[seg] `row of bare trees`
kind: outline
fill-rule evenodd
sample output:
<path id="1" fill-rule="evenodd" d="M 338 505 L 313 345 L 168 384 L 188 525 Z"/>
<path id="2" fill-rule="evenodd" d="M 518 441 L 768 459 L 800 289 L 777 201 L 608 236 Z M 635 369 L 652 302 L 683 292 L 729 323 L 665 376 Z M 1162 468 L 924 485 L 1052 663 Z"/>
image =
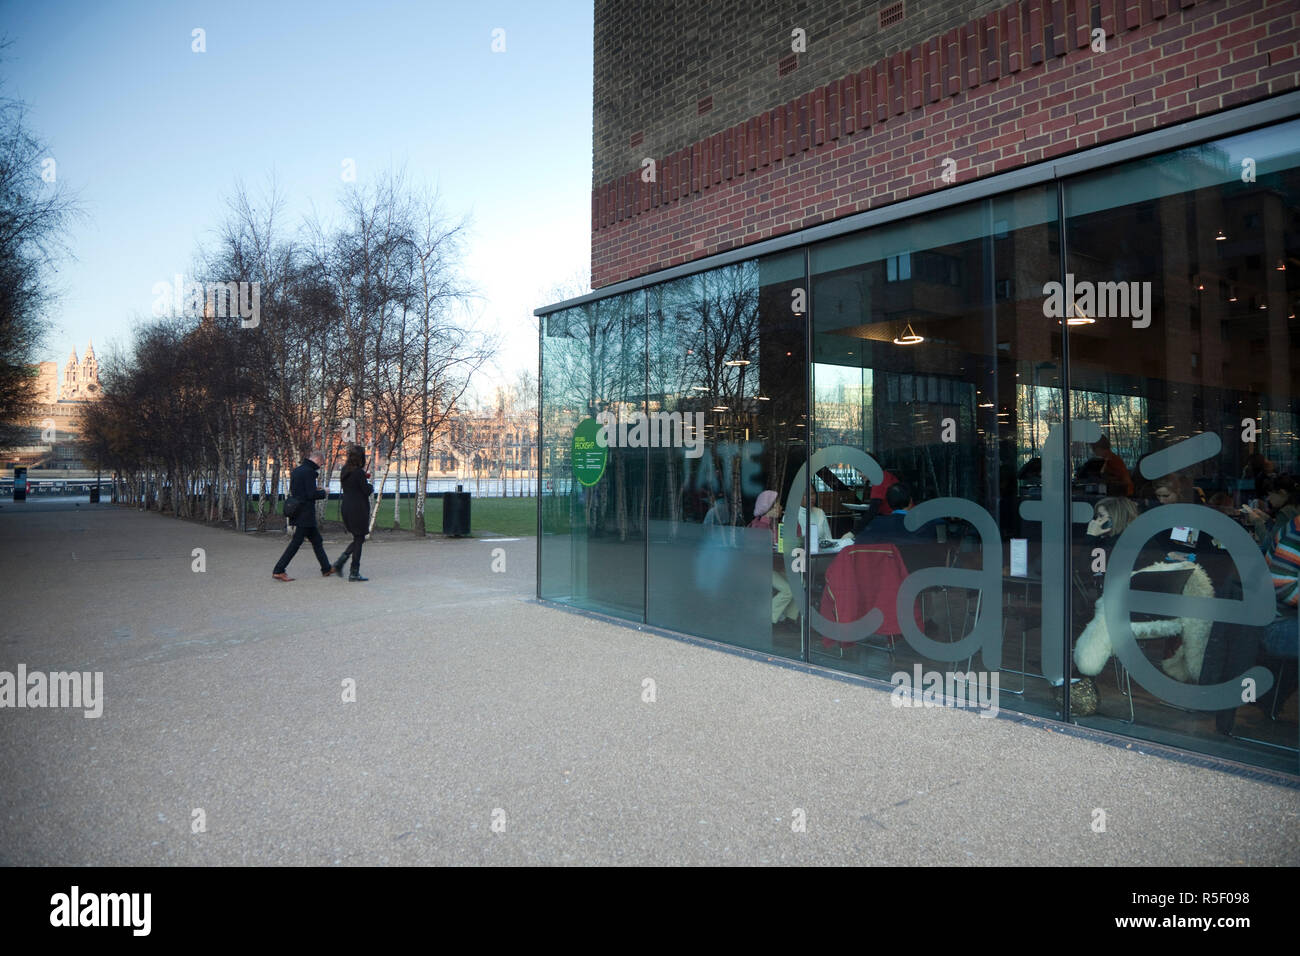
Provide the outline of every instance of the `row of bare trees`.
<path id="1" fill-rule="evenodd" d="M 27 124 L 25 103 L 5 95 L 0 76 L 0 449 L 29 444 L 31 417 L 35 409 L 34 369 L 49 329 L 47 314 L 54 297 L 55 277 L 59 263 L 67 253 L 65 242 L 68 227 L 84 213 L 76 199 L 58 182 L 57 169 L 43 142 Z M 8 44 L 0 40 L 0 54 Z"/>
<path id="2" fill-rule="evenodd" d="M 593 301 L 547 316 L 543 345 L 543 433 L 552 444 L 542 509 L 546 527 L 582 526 L 623 539 L 644 533 L 644 516 L 666 521 L 672 535 L 683 521 L 697 522 L 721 495 L 720 524 L 734 528 L 748 521 L 742 502 L 756 492 L 742 488 L 742 459 L 747 442 L 755 446 L 763 433 L 764 469 L 769 480 L 783 487 L 792 440 L 806 441 L 798 411 L 805 407 L 803 358 L 789 357 L 803 334 L 791 316 L 788 283 L 763 285 L 757 263 L 751 261 L 697 274 L 651 288 Z M 605 480 L 572 496 L 570 463 L 560 442 L 581 420 L 603 411 L 634 412 L 643 409 L 706 415 L 705 451 L 697 460 L 674 454 L 651 454 L 648 472 L 644 451 L 619 447 L 609 448 Z M 760 391 L 760 331 L 765 331 L 768 343 L 766 383 Z M 775 346 L 789 336 L 790 352 Z"/>
<path id="3" fill-rule="evenodd" d="M 102 400 L 88 407 L 82 422 L 85 457 L 114 473 L 118 500 L 210 521 L 241 523 L 252 508 L 247 489 L 256 495 L 255 525 L 265 530 L 292 467 L 314 447 L 326 448 L 332 473 L 353 441 L 365 447 L 381 499 L 388 476 L 413 470 L 417 475 L 412 528 L 422 535 L 429 463 L 440 431 L 465 395 L 472 375 L 490 358 L 495 343 L 474 328 L 464 308 L 470 296 L 458 269 L 466 224 L 447 218 L 436 195 L 411 186 L 403 172 L 394 171 L 368 186 L 349 187 L 332 222 L 314 216 L 290 229 L 283 197 L 272 183 L 257 201 L 237 187 L 213 247 L 199 252 L 193 272 L 206 291 L 201 311 L 191 308 L 140 326 L 129 349 L 112 351 L 101 365 Z M 245 283 L 259 291 L 257 315 L 241 317 L 214 292 L 218 283 Z"/>

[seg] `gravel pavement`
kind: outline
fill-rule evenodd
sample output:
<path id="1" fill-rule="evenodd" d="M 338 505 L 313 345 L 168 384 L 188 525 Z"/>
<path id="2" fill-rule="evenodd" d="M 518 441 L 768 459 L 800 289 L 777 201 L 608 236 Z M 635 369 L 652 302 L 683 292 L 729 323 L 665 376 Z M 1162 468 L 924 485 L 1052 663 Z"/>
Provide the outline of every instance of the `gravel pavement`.
<path id="1" fill-rule="evenodd" d="M 364 550 L 365 585 L 321 578 L 306 545 L 290 567 L 291 585 L 269 577 L 284 536 L 239 534 L 107 505 L 35 500 L 0 508 L 0 671 L 102 671 L 104 712 L 95 720 L 74 709 L 0 708 L 0 863 L 12 865 L 435 864 L 1300 864 L 1300 790 L 1065 735 L 1040 724 L 988 719 L 953 709 L 895 709 L 884 691 L 565 612 L 533 602 L 536 541 L 377 536 Z M 337 533 L 325 539 L 331 558 L 345 545 Z M 644 679 L 654 680 L 655 701 L 643 701 Z M 1105 811 L 1105 832 L 1092 829 L 1098 807 Z"/>

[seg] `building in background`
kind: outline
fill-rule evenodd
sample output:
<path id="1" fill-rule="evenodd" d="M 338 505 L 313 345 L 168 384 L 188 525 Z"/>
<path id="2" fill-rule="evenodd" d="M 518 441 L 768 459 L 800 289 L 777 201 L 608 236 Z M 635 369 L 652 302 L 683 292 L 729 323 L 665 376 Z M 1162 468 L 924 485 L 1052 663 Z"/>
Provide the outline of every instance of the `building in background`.
<path id="1" fill-rule="evenodd" d="M 59 380 L 57 363 L 50 361 L 39 363 L 35 388 L 35 401 L 45 405 L 59 400 Z"/>
<path id="2" fill-rule="evenodd" d="M 79 362 L 74 348 L 65 367 L 63 381 L 59 396 L 60 400 L 73 401 L 89 401 L 99 398 L 99 383 L 97 362 L 93 349 L 93 343 L 88 342 L 84 358 Z"/>
<path id="3" fill-rule="evenodd" d="M 1001 671 L 1001 707 L 1294 773 L 1300 770 L 1295 685 L 1300 628 L 1293 609 L 1277 604 L 1264 563 L 1300 473 L 1300 33 L 1294 3 L 1021 0 L 1009 4 L 894 2 L 647 4 L 596 2 L 591 294 L 541 308 L 541 502 L 537 593 L 546 599 L 887 681 L 898 671 Z M 890 475 L 900 480 L 933 523 L 914 539 L 873 530 Z M 778 554 L 769 528 L 747 528 L 766 489 L 786 505 Z M 1103 582 L 1116 603 L 1123 586 L 1173 595 L 1156 614 L 1148 597 L 1115 612 L 1098 603 Z M 800 508 L 819 506 L 843 548 L 805 539 Z M 1212 594 L 1244 612 L 1191 602 Z"/>
<path id="4" fill-rule="evenodd" d="M 74 348 L 66 365 L 61 383 L 55 362 L 43 362 L 37 366 L 33 386 L 35 406 L 33 415 L 28 422 L 28 439 L 21 446 L 4 451 L 7 464 L 20 464 L 32 469 L 54 469 L 65 471 L 94 469 L 94 462 L 84 462 L 77 443 L 80 437 L 80 413 L 86 404 L 100 398 L 98 367 L 92 344 L 88 343 L 84 359 L 78 360 Z"/>

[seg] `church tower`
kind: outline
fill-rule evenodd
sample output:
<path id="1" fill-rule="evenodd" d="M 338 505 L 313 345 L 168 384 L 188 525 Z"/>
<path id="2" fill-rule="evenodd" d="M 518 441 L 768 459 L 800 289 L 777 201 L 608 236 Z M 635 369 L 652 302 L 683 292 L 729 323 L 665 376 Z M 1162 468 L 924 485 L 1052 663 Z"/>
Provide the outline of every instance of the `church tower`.
<path id="1" fill-rule="evenodd" d="M 91 341 L 88 345 L 84 358 L 79 361 L 73 348 L 64 371 L 63 382 L 59 392 L 59 399 L 70 401 L 85 401 L 99 398 L 98 366 Z"/>
<path id="2" fill-rule="evenodd" d="M 97 360 L 93 348 L 93 343 L 89 339 L 87 349 L 83 359 L 80 378 L 81 392 L 80 397 L 84 399 L 90 399 L 98 397 L 99 388 Z"/>
<path id="3" fill-rule="evenodd" d="M 74 347 L 65 366 L 63 381 L 59 396 L 59 400 L 72 400 L 77 397 L 79 365 L 76 352 Z"/>

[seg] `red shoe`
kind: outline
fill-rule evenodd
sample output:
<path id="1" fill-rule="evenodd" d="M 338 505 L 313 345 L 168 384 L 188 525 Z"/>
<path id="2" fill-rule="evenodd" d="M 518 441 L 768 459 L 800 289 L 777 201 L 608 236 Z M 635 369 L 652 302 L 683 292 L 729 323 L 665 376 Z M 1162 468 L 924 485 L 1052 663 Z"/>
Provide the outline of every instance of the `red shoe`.
<path id="1" fill-rule="evenodd" d="M 273 573 L 273 579 L 284 582 L 290 582 L 294 580 L 285 573 L 281 572 L 281 573 Z"/>

